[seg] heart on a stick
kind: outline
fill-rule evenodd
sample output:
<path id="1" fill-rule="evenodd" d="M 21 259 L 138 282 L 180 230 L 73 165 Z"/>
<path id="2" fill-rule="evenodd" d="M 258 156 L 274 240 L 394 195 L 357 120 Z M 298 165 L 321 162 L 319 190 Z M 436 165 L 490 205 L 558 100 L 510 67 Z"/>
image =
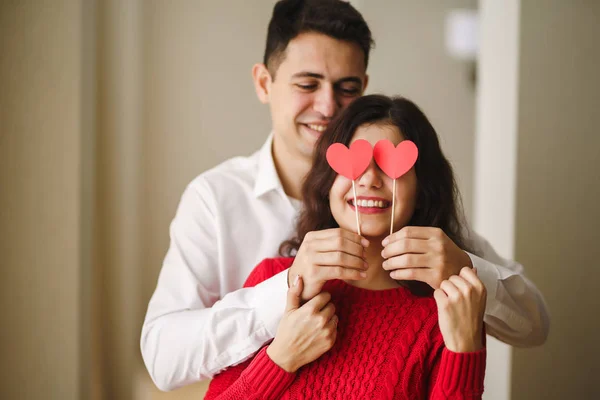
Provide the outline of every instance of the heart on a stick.
<path id="1" fill-rule="evenodd" d="M 412 168 L 416 162 L 418 155 L 418 150 L 414 142 L 407 140 L 402 141 L 395 147 L 391 141 L 385 139 L 377 142 L 373 151 L 373 156 L 379 168 L 391 178 L 396 179 L 402 176 Z"/>
<path id="2" fill-rule="evenodd" d="M 359 177 L 368 167 L 373 156 L 373 149 L 370 143 L 362 138 L 353 142 L 348 149 L 343 143 L 333 143 L 328 149 L 326 155 L 326 159 L 333 170 L 339 174 L 353 181 Z"/>

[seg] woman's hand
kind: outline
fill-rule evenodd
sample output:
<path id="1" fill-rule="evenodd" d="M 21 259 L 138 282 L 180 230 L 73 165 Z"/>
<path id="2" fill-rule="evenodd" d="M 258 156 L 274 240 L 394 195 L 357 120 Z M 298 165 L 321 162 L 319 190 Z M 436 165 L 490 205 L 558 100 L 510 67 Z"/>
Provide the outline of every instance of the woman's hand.
<path id="1" fill-rule="evenodd" d="M 483 332 L 483 318 L 486 302 L 486 289 L 474 270 L 468 267 L 463 267 L 458 275 L 454 275 L 441 283 L 440 288 L 435 290 L 434 295 L 438 308 L 439 326 L 447 349 L 454 352 L 473 352 L 483 348 L 482 338 Z"/>
<path id="2" fill-rule="evenodd" d="M 271 360 L 288 372 L 295 372 L 301 367 L 315 360 L 330 349 L 335 342 L 337 334 L 337 325 L 338 319 L 335 313 L 335 307 L 330 301 L 332 296 L 327 292 L 320 293 L 302 306 L 300 297 L 303 289 L 303 282 L 301 277 L 297 276 L 288 291 L 286 308 L 274 339 L 267 349 L 267 353 Z"/>
<path id="3" fill-rule="evenodd" d="M 365 248 L 369 245 L 369 241 L 357 234 L 341 228 L 334 228 L 325 230 L 309 232 L 305 236 L 292 265 L 289 270 L 289 282 L 296 275 L 302 276 L 304 280 L 304 288 L 301 299 L 306 301 L 319 294 L 326 281 L 335 279 L 346 280 L 358 280 L 366 278 L 365 272 L 368 268 L 365 258 Z"/>

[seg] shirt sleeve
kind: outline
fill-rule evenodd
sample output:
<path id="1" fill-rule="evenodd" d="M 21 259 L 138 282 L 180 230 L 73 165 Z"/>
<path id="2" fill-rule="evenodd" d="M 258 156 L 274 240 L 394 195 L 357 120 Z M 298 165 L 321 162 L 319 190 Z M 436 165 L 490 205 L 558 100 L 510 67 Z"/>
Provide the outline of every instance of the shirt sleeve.
<path id="1" fill-rule="evenodd" d="M 215 201 L 209 186 L 201 180 L 189 186 L 183 194 L 175 217 L 170 226 L 170 246 L 162 266 L 155 291 L 149 303 L 141 334 L 141 351 L 146 366 L 156 386 L 162 390 L 170 390 L 208 378 L 229 366 L 240 363 L 252 356 L 268 341 L 272 339 L 285 308 L 288 274 L 284 271 L 253 287 L 244 288 L 226 295 L 220 300 L 220 289 L 218 260 L 217 217 Z"/>
<path id="2" fill-rule="evenodd" d="M 487 300 L 484 320 L 486 327 L 487 333 L 508 344 L 520 347 L 530 347 L 540 345 L 546 341 L 549 331 L 550 319 L 545 301 L 542 295 L 535 285 L 525 276 L 523 266 L 517 262 L 501 258 L 489 243 L 475 232 L 469 232 L 472 247 L 477 249 L 479 255 L 468 253 L 479 277 L 487 288 Z"/>

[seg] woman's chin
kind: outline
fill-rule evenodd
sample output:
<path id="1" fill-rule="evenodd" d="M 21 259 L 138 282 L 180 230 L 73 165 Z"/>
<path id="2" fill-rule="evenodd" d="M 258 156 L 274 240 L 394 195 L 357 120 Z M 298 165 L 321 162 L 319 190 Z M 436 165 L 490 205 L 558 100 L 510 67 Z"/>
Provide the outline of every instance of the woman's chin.
<path id="1" fill-rule="evenodd" d="M 389 227 L 385 228 L 381 228 L 377 229 L 366 227 L 361 226 L 361 235 L 371 241 L 373 239 L 380 239 L 382 240 L 389 235 Z"/>

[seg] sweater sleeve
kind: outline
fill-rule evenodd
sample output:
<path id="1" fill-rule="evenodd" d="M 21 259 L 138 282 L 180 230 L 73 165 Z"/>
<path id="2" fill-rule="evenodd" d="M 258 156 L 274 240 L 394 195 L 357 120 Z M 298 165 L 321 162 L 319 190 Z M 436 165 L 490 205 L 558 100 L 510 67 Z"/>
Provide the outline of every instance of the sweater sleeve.
<path id="1" fill-rule="evenodd" d="M 266 352 L 265 346 L 254 358 L 248 365 L 241 364 L 231 368 L 218 375 L 212 380 L 208 391 L 204 400 L 237 400 L 241 399 L 254 400 L 260 400 L 279 399 L 283 393 L 293 381 L 295 377 L 295 373 L 289 373 L 281 368 L 271 360 Z"/>
<path id="2" fill-rule="evenodd" d="M 435 361 L 433 367 L 429 382 L 429 399 L 434 400 L 450 399 L 457 400 L 473 400 L 482 398 L 486 361 L 486 348 L 474 352 L 464 353 L 455 353 L 442 346 L 442 349 Z"/>
<path id="3" fill-rule="evenodd" d="M 244 288 L 253 287 L 266 280 L 276 275 L 291 266 L 293 259 L 291 258 L 273 258 L 269 259 L 265 259 L 258 264 L 251 272 L 243 286 Z"/>
<path id="4" fill-rule="evenodd" d="M 230 400 L 247 399 L 251 400 L 266 399 L 278 399 L 281 395 L 294 380 L 296 374 L 286 372 L 271 360 L 266 352 L 266 345 L 252 359 L 227 369 L 214 377 L 205 396 L 205 400 Z M 252 287 L 289 267 L 291 260 L 283 259 L 265 259 L 251 272 L 243 287 Z"/>

